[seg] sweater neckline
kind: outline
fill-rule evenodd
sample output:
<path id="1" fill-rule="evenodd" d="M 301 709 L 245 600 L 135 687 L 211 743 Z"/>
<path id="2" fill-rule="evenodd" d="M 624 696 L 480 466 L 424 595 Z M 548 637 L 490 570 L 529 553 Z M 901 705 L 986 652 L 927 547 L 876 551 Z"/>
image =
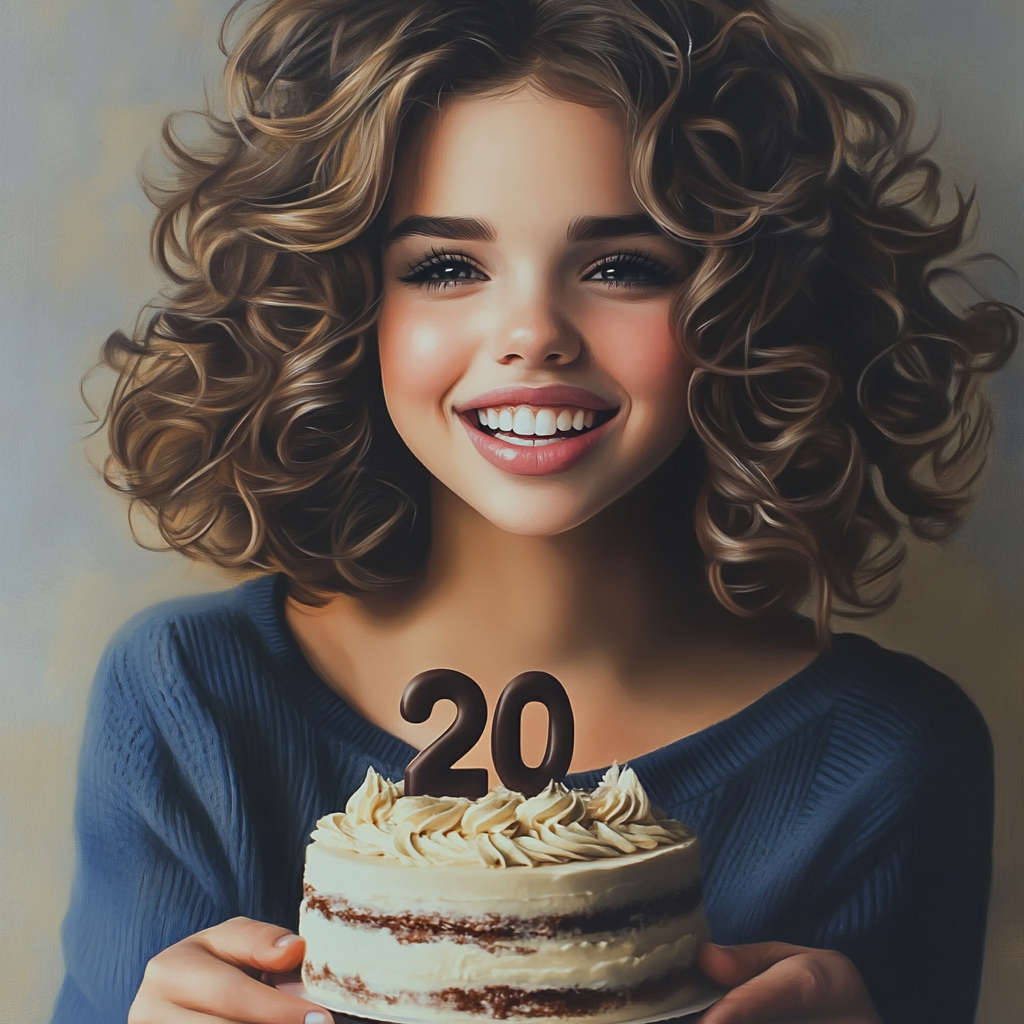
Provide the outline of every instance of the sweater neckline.
<path id="1" fill-rule="evenodd" d="M 719 786 L 760 759 L 788 735 L 793 735 L 826 713 L 834 704 L 841 666 L 865 639 L 853 634 L 837 634 L 830 650 L 820 652 L 808 665 L 731 716 L 635 758 L 629 762 L 646 786 L 655 781 L 659 799 L 685 800 L 695 798 Z M 290 690 L 304 704 L 311 721 L 340 740 L 358 747 L 380 773 L 393 780 L 401 779 L 406 764 L 418 752 L 415 747 L 364 717 L 318 675 L 305 657 L 285 618 L 286 576 L 270 575 L 242 584 L 239 595 L 279 666 Z M 607 766 L 566 775 L 565 785 L 577 788 L 594 788 L 606 770 Z"/>

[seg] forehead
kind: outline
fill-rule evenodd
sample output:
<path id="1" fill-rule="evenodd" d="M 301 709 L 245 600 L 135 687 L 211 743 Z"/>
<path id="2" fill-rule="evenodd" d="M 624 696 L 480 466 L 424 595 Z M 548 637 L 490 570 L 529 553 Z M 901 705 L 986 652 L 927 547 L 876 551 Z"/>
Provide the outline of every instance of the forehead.
<path id="1" fill-rule="evenodd" d="M 416 128 L 397 160 L 392 200 L 392 223 L 409 215 L 482 215 L 497 207 L 526 203 L 564 202 L 586 215 L 614 214 L 637 207 L 630 188 L 623 116 L 613 108 L 591 106 L 555 97 L 529 84 L 512 90 L 453 98 Z M 565 208 L 566 216 L 574 216 L 573 210 Z"/>

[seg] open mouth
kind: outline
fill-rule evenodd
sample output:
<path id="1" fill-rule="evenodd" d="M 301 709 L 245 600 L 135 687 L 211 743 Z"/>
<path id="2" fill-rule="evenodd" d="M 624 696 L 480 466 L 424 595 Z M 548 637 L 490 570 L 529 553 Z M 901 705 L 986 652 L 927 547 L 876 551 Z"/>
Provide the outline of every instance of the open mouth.
<path id="1" fill-rule="evenodd" d="M 617 409 L 596 410 L 570 406 L 536 407 L 525 405 L 503 405 L 469 410 L 462 415 L 476 430 L 509 444 L 525 447 L 541 447 L 581 437 L 603 425 L 616 415 Z"/>

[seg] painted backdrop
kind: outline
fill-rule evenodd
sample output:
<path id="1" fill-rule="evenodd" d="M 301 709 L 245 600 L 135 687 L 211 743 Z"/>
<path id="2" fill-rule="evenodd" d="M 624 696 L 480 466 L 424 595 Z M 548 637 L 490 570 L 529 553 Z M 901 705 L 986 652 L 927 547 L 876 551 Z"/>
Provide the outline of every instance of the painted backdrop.
<path id="1" fill-rule="evenodd" d="M 225 580 L 174 555 L 149 553 L 132 546 L 122 507 L 87 462 L 87 416 L 78 394 L 79 381 L 111 329 L 130 328 L 139 306 L 161 286 L 146 257 L 150 212 L 136 181 L 136 165 L 171 109 L 204 105 L 204 82 L 215 99 L 220 70 L 215 37 L 231 0 L 2 0 L 0 9 L 0 530 L 0 1024 L 46 1022 L 61 973 L 58 929 L 69 891 L 74 856 L 70 820 L 80 728 L 90 679 L 106 639 L 133 611 L 168 596 L 226 585 Z M 1024 352 L 993 390 L 999 415 L 996 448 L 973 522 L 942 549 L 913 548 L 902 599 L 887 615 L 859 627 L 889 646 L 912 652 L 958 679 L 982 708 L 995 738 L 997 776 L 996 866 L 980 1024 L 1024 1020 L 1024 620 Z M 896 79 L 918 98 L 922 140 L 941 122 L 936 153 L 954 181 L 978 190 L 980 217 L 975 246 L 997 251 L 1024 273 L 1024 3 L 1008 0 L 785 0 L 783 7 L 821 22 L 839 40 L 849 66 Z M 1011 274 L 987 272 L 988 286 L 1020 303 Z"/>

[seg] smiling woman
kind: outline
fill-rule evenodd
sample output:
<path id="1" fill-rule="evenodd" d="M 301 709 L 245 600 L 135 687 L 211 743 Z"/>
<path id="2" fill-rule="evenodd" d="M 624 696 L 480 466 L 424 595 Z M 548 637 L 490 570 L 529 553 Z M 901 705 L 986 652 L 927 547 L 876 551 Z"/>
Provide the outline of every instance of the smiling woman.
<path id="1" fill-rule="evenodd" d="M 433 476 L 501 529 L 520 534 L 557 534 L 583 523 L 643 480 L 680 445 L 688 425 L 684 396 L 691 366 L 674 332 L 672 305 L 690 261 L 681 245 L 656 229 L 630 188 L 623 114 L 561 100 L 530 82 L 515 89 L 454 101 L 422 125 L 396 175 L 389 214 L 396 223 L 384 248 L 382 294 L 377 330 L 383 385 L 391 418 L 408 447 Z"/>
<path id="2" fill-rule="evenodd" d="M 105 356 L 120 375 L 109 405 L 110 482 L 150 509 L 170 546 L 262 577 L 225 594 L 149 611 L 114 642 L 99 670 L 83 751 L 77 816 L 82 858 L 65 930 L 67 975 L 54 1020 L 315 1022 L 317 1007 L 256 980 L 297 965 L 303 845 L 314 822 L 343 805 L 371 766 L 393 780 L 439 728 L 403 719 L 399 700 L 410 678 L 442 665 L 473 678 L 492 707 L 509 678 L 537 669 L 557 675 L 574 706 L 576 740 L 568 785 L 590 789 L 610 762 L 629 762 L 653 800 L 700 835 L 708 923 L 719 946 L 702 947 L 701 969 L 733 990 L 705 1015 L 705 1024 L 804 1018 L 853 1024 L 967 1024 L 977 999 L 990 868 L 992 756 L 984 721 L 952 681 L 852 634 L 831 638 L 832 606 L 871 611 L 892 599 L 903 527 L 937 538 L 958 525 L 983 457 L 989 417 L 977 380 L 1007 360 L 1018 333 L 1014 311 L 994 301 L 959 307 L 939 297 L 934 262 L 958 250 L 969 206 L 937 220 L 938 172 L 907 145 L 908 103 L 895 88 L 840 76 L 823 44 L 757 0 L 274 0 L 259 7 L 228 60 L 229 113 L 195 149 L 164 133 L 178 180 L 161 191 L 154 243 L 175 288 L 132 337 L 112 335 Z M 526 716 L 523 745 L 537 762 L 545 730 Z M 490 765 L 487 730 L 466 759 Z"/>

